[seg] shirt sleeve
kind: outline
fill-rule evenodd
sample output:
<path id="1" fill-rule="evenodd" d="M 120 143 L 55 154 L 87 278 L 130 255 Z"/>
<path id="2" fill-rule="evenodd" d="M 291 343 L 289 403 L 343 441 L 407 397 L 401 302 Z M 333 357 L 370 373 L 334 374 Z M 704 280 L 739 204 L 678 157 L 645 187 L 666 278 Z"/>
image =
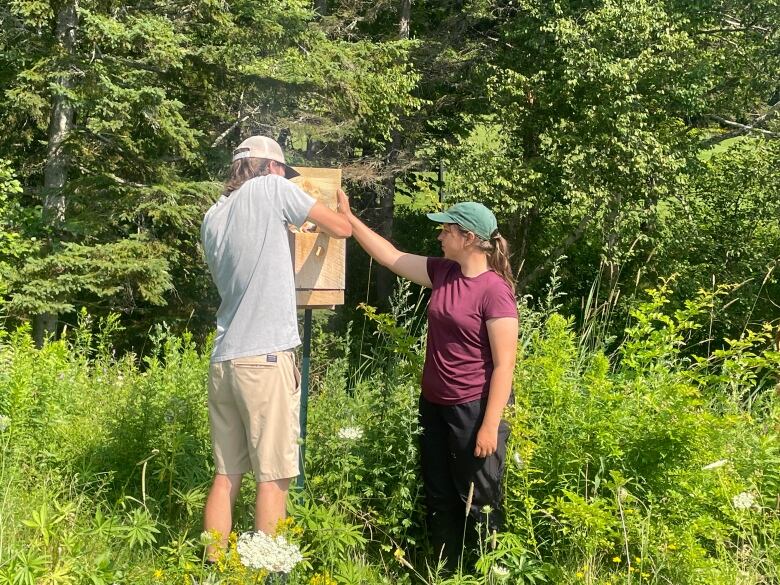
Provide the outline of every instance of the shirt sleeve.
<path id="1" fill-rule="evenodd" d="M 275 177 L 279 184 L 279 188 L 281 207 L 283 216 L 286 222 L 299 228 L 305 221 L 316 201 L 317 200 L 306 193 L 294 184 L 282 177 Z"/>
<path id="2" fill-rule="evenodd" d="M 518 318 L 516 299 L 509 285 L 501 278 L 501 286 L 492 286 L 486 289 L 484 301 L 484 317 L 486 320 L 496 318 L 509 317 Z"/>
<path id="3" fill-rule="evenodd" d="M 439 286 L 444 278 L 449 267 L 452 261 L 438 257 L 427 257 L 427 272 L 433 288 L 435 288 Z"/>

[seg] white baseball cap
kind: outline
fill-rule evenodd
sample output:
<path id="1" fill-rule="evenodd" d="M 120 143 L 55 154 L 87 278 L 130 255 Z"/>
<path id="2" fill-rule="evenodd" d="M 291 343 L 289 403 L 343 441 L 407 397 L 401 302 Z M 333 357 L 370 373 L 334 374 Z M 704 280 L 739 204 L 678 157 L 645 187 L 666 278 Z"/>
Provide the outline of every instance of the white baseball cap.
<path id="1" fill-rule="evenodd" d="M 262 158 L 274 161 L 284 166 L 285 170 L 285 178 L 290 179 L 301 175 L 291 167 L 286 164 L 284 154 L 280 145 L 274 140 L 268 137 L 259 135 L 247 138 L 234 150 L 232 160 L 233 162 L 245 158 Z"/>

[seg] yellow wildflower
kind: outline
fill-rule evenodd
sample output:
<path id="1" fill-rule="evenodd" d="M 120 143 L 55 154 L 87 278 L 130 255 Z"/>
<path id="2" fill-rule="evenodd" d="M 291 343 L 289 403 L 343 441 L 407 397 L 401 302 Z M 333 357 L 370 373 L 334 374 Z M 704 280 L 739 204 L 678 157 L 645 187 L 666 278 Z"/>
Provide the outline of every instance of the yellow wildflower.
<path id="1" fill-rule="evenodd" d="M 621 557 L 617 556 L 616 556 L 612 558 L 612 562 L 615 563 L 620 563 L 621 561 Z"/>
<path id="2" fill-rule="evenodd" d="M 325 573 L 316 573 L 311 577 L 309 581 L 309 585 L 337 585 L 337 582 L 329 575 Z"/>
<path id="3" fill-rule="evenodd" d="M 395 559 L 402 565 L 410 569 L 414 570 L 414 568 L 408 560 L 406 560 L 404 551 L 398 547 L 394 553 Z"/>

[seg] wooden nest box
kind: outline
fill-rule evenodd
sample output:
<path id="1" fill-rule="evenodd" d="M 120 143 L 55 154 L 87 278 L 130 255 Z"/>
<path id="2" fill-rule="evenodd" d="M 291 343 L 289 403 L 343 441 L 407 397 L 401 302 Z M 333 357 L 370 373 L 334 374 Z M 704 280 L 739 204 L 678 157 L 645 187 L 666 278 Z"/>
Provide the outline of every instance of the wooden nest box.
<path id="1" fill-rule="evenodd" d="M 321 308 L 333 308 L 344 303 L 346 240 L 333 238 L 320 232 L 290 231 L 290 244 L 295 278 L 297 306 L 305 309 Z M 341 169 L 294 167 L 301 175 L 292 179 L 293 183 L 325 205 L 335 211 L 337 206 L 337 198 L 336 191 L 341 187 Z"/>

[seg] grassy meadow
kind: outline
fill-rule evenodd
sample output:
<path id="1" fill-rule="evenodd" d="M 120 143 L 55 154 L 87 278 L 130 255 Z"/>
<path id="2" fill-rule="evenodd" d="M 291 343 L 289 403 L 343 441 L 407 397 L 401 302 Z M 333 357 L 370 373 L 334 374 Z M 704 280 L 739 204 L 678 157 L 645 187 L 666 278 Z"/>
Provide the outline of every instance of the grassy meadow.
<path id="1" fill-rule="evenodd" d="M 716 349 L 703 342 L 719 294 L 702 293 L 674 313 L 666 309 L 669 290 L 663 285 L 634 303 L 622 340 L 603 339 L 597 315 L 580 325 L 551 307 L 533 309 L 521 304 L 521 328 L 514 405 L 505 413 L 512 426 L 505 480 L 507 532 L 481 539 L 479 560 L 453 576 L 441 573 L 426 543 L 416 449 L 416 407 L 424 337 L 419 303 L 403 288 L 390 314 L 363 307 L 365 318 L 342 335 L 315 330 L 305 487 L 291 498 L 290 517 L 279 530 L 300 548 L 303 558 L 286 578 L 289 585 L 409 583 L 448 584 L 540 583 L 563 584 L 780 584 L 780 397 L 777 384 L 780 358 L 768 325 Z M 94 323 L 83 314 L 80 327 L 36 350 L 28 326 L 0 336 L 0 585 L 260 583 L 282 579 L 241 565 L 233 543 L 216 567 L 203 568 L 202 510 L 212 470 L 206 404 L 208 349 L 159 327 L 151 333 L 144 356 L 115 354 L 111 341 L 121 330 L 117 317 Z M 238 533 L 252 528 L 252 484 L 246 478 L 235 517 Z"/>

